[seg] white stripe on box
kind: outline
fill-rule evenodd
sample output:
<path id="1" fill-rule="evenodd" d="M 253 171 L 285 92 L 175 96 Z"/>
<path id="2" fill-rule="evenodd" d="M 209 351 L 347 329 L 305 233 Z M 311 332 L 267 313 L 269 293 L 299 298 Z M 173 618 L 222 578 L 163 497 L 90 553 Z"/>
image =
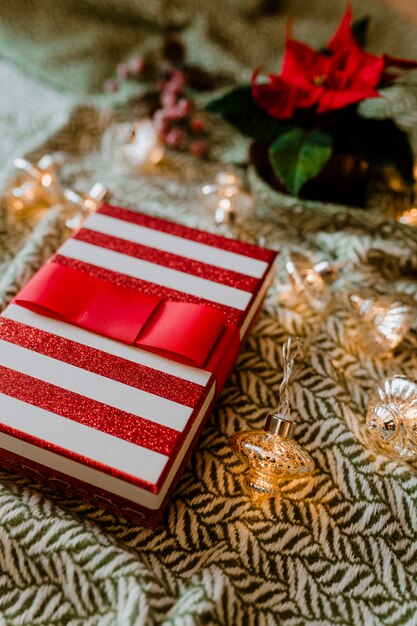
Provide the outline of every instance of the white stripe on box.
<path id="1" fill-rule="evenodd" d="M 267 262 L 198 242 L 170 234 L 98 213 L 89 216 L 83 224 L 85 228 L 147 246 L 221 268 L 241 273 L 245 275 L 257 278 L 262 278 L 268 266 Z"/>
<path id="2" fill-rule="evenodd" d="M 155 484 L 163 471 L 169 458 L 165 455 L 115 437 L 35 406 L 1 393 L 0 394 L 0 423 L 13 428 L 44 441 L 109 467 L 114 468 L 140 479 Z"/>
<path id="3" fill-rule="evenodd" d="M 265 279 L 262 286 L 257 295 L 250 309 L 240 330 L 240 335 L 241 339 L 245 336 L 253 320 L 265 297 L 267 292 L 271 285 L 275 274 L 275 270 L 274 266 L 272 266 Z"/>
<path id="4" fill-rule="evenodd" d="M 160 507 L 173 480 L 193 439 L 202 420 L 206 414 L 214 396 L 214 385 L 206 399 L 186 438 L 182 447 L 178 453 L 158 494 L 153 493 L 118 478 L 76 461 L 6 434 L 0 432 L 0 447 L 31 460 L 97 487 L 113 493 L 130 501 L 155 510 Z M 139 459 L 135 467 L 135 475 L 140 478 L 138 467 L 143 467 L 147 452 L 141 457 L 142 448 L 135 446 Z M 0 421 L 5 422 L 2 418 L 5 406 L 0 398 Z M 95 437 L 87 456 L 93 459 L 92 451 L 95 441 Z M 107 454 L 105 464 L 109 466 L 109 458 Z M 29 405 L 23 403 L 25 412 Z M 136 463 L 136 457 L 132 454 L 132 458 Z M 67 441 L 63 447 L 68 448 Z M 54 420 L 58 417 L 53 413 Z M 12 426 L 16 428 L 14 420 Z M 158 455 L 154 451 L 152 455 Z M 148 467 L 147 472 L 152 468 Z M 158 474 L 158 469 L 154 474 Z"/>
<path id="5" fill-rule="evenodd" d="M 0 365 L 89 398 L 129 413 L 182 432 L 194 409 L 175 402 L 99 375 L 0 339 Z"/>
<path id="6" fill-rule="evenodd" d="M 70 238 L 58 249 L 58 254 L 87 263 L 143 280 L 175 290 L 240 310 L 245 310 L 252 297 L 251 293 L 176 270 L 172 269 L 147 261 L 133 257 L 98 246 Z"/>
<path id="7" fill-rule="evenodd" d="M 208 383 L 211 374 L 204 370 L 178 363 L 169 359 L 135 347 L 127 345 L 66 323 L 42 316 L 15 304 L 11 304 L 2 312 L 2 317 L 18 322 L 54 335 L 130 361 L 156 370 L 155 374 L 157 377 L 158 371 L 204 386 Z"/>

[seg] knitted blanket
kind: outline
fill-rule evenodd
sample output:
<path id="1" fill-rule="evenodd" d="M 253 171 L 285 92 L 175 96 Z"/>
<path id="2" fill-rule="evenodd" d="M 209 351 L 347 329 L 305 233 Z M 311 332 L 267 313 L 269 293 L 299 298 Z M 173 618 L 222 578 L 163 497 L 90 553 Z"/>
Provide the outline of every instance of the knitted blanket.
<path id="1" fill-rule="evenodd" d="M 225 625 L 230 626 L 413 625 L 417 624 L 417 469 L 376 454 L 363 431 L 367 402 L 373 384 L 392 372 L 417 376 L 417 355 L 412 333 L 394 353 L 375 360 L 348 347 L 344 331 L 345 309 L 338 303 L 326 319 L 280 303 L 273 289 L 157 530 L 145 530 L 102 510 L 5 471 L 0 471 L 0 626 L 175 626 Z M 210 68 L 227 68 L 241 81 L 254 66 L 277 67 L 287 15 L 294 15 L 296 36 L 319 46 L 330 36 L 344 9 L 344 3 L 325 0 L 261 2 L 257 0 L 166 1 L 124 0 L 2 0 L 0 7 L 0 186 L 6 186 L 14 156 L 29 154 L 35 158 L 49 150 L 61 150 L 66 158 L 61 175 L 64 183 L 86 189 L 98 179 L 112 189 L 115 203 L 215 231 L 212 215 L 201 200 L 200 185 L 213 180 L 223 160 L 201 162 L 188 155 L 170 155 L 152 175 L 119 175 L 100 152 L 100 137 L 109 120 L 109 99 L 97 94 L 104 79 L 112 73 L 116 61 L 155 44 L 166 27 L 182 30 L 191 59 Z M 260 235 L 275 249 L 295 245 L 335 259 L 348 269 L 351 283 L 417 295 L 417 237 L 392 229 L 342 228 L 330 223 L 319 230 L 312 224 L 275 224 L 252 216 L 238 222 L 232 234 L 257 242 Z M 292 411 L 298 422 L 297 439 L 317 461 L 314 477 L 283 483 L 280 496 L 254 509 L 242 492 L 243 466 L 231 453 L 227 438 L 238 429 L 262 427 L 266 414 L 275 406 L 282 373 L 280 346 L 291 331 L 308 338 L 310 348 L 290 392 Z M 11 220 L 0 233 L 0 303 L 3 307 L 66 235 L 61 209 L 58 205 L 34 222 Z M 373 14 L 370 47 L 375 51 L 417 58 L 416 31 L 373 0 L 353 2 L 357 16 Z"/>

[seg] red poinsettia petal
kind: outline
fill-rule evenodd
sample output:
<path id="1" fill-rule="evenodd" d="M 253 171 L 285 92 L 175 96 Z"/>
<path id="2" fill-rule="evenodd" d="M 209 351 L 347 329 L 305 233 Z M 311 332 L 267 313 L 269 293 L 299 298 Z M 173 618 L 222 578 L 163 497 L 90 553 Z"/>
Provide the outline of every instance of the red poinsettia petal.
<path id="1" fill-rule="evenodd" d="M 294 83 L 302 82 L 326 71 L 329 64 L 329 58 L 325 55 L 314 50 L 308 46 L 302 43 L 292 39 L 287 39 L 281 76 L 289 82 Z"/>
<path id="2" fill-rule="evenodd" d="M 347 5 L 346 11 L 338 28 L 328 45 L 328 49 L 333 52 L 352 48 L 352 46 L 359 47 L 351 29 L 352 13 L 352 9 L 350 5 Z"/>
<path id="3" fill-rule="evenodd" d="M 280 119 L 288 119 L 292 116 L 294 108 L 291 101 L 288 87 L 281 84 L 278 76 L 270 75 L 270 83 L 259 83 L 257 81 L 260 70 L 256 69 L 253 73 L 251 82 L 252 96 L 255 102 L 272 117 Z"/>
<path id="4" fill-rule="evenodd" d="M 312 106 L 316 103 L 319 96 L 317 88 L 311 91 L 307 91 L 300 88 L 287 82 L 279 76 L 273 75 L 270 79 L 270 83 L 258 83 L 257 78 L 260 71 L 256 71 L 252 78 L 252 95 L 256 103 L 272 117 L 278 119 L 287 119 L 291 118 L 296 108 L 306 108 Z"/>
<path id="5" fill-rule="evenodd" d="M 402 70 L 406 71 L 416 69 L 417 67 L 417 61 L 410 60 L 399 58 L 393 57 L 386 54 L 382 57 L 384 61 L 384 70 L 380 81 L 388 85 L 392 84 L 398 77 L 398 70 Z M 387 67 L 392 67 L 394 71 L 387 71 Z"/>
<path id="6" fill-rule="evenodd" d="M 352 77 L 356 74 L 360 65 L 360 59 L 358 59 L 357 54 L 351 53 L 347 51 L 343 51 L 331 56 L 331 64 L 327 74 L 325 83 L 327 88 L 334 89 L 346 89 L 351 82 Z"/>
<path id="7" fill-rule="evenodd" d="M 331 89 L 335 89 L 344 90 L 350 88 L 351 85 L 358 81 L 372 87 L 377 87 L 381 81 L 384 69 L 384 63 L 383 59 L 363 52 L 358 46 L 350 51 L 346 50 L 332 55 L 332 63 L 326 81 L 326 86 Z"/>
<path id="8" fill-rule="evenodd" d="M 366 53 L 362 53 L 361 66 L 357 74 L 356 78 L 371 86 L 376 87 L 380 84 L 383 75 L 385 63 L 383 57 L 377 57 Z"/>
<path id="9" fill-rule="evenodd" d="M 352 104 L 355 104 L 365 99 L 379 97 L 381 97 L 379 93 L 374 89 L 365 85 L 354 87 L 347 90 L 331 90 L 329 89 L 322 92 L 318 105 L 317 113 L 324 113 L 327 111 L 339 109 Z"/>
<path id="10" fill-rule="evenodd" d="M 393 57 L 389 55 L 385 54 L 382 58 L 384 59 L 385 65 L 386 67 L 393 66 L 397 67 L 401 69 L 408 70 L 417 69 L 417 61 Z"/>

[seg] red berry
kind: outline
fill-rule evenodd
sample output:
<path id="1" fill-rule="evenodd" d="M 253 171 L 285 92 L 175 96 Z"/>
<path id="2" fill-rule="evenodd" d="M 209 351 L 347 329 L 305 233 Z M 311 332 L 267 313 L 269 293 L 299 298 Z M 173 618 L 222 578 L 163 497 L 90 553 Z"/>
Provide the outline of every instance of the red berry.
<path id="1" fill-rule="evenodd" d="M 117 66 L 116 71 L 117 75 L 121 78 L 126 79 L 129 77 L 130 71 L 129 66 L 125 63 L 121 63 Z"/>
<path id="2" fill-rule="evenodd" d="M 129 62 L 129 68 L 131 72 L 132 73 L 136 75 L 140 74 L 144 71 L 146 64 L 146 63 L 143 57 L 137 56 L 138 57 L 133 57 Z"/>
<path id="3" fill-rule="evenodd" d="M 177 104 L 177 106 L 178 114 L 182 117 L 186 116 L 190 111 L 191 111 L 192 107 L 191 103 L 187 100 L 183 98 L 183 99 L 179 100 Z"/>
<path id="4" fill-rule="evenodd" d="M 166 111 L 163 109 L 158 109 L 154 114 L 153 119 L 157 132 L 161 135 L 165 134 L 168 128 L 168 120 L 166 115 Z"/>
<path id="5" fill-rule="evenodd" d="M 184 99 L 182 99 L 173 106 L 166 108 L 166 114 L 169 119 L 176 120 L 180 120 L 186 117 L 192 108 L 190 102 Z"/>
<path id="6" fill-rule="evenodd" d="M 173 105 L 175 106 L 165 108 L 164 110 L 166 115 L 167 119 L 175 121 L 182 119 L 185 116 L 179 110 L 177 105 Z"/>
<path id="7" fill-rule="evenodd" d="M 109 79 L 105 81 L 104 86 L 104 91 L 107 93 L 114 93 L 118 91 L 119 87 L 119 85 L 117 81 L 113 79 Z"/>
<path id="8" fill-rule="evenodd" d="M 190 122 L 190 126 L 193 131 L 197 132 L 201 132 L 205 130 L 205 124 L 203 119 L 202 118 L 194 117 Z"/>
<path id="9" fill-rule="evenodd" d="M 174 100 L 177 101 L 180 94 L 180 89 L 174 84 L 168 81 L 162 85 L 161 90 L 160 88 L 161 98 L 164 95 L 170 96 L 176 99 Z"/>
<path id="10" fill-rule="evenodd" d="M 192 142 L 190 146 L 190 150 L 192 155 L 199 158 L 205 154 L 206 150 L 206 143 L 200 140 L 199 140 Z"/>
<path id="11" fill-rule="evenodd" d="M 176 86 L 178 88 L 182 88 L 185 84 L 186 80 L 185 73 L 180 70 L 175 70 L 172 74 L 170 78 L 169 83 Z"/>
<path id="12" fill-rule="evenodd" d="M 179 147 L 183 144 L 185 137 L 185 136 L 182 130 L 177 128 L 172 128 L 167 134 L 165 140 L 167 145 L 173 147 Z"/>
<path id="13" fill-rule="evenodd" d="M 161 93 L 161 102 L 163 106 L 164 107 L 169 109 L 174 107 L 177 101 L 175 93 L 171 92 L 172 91 L 163 90 Z"/>

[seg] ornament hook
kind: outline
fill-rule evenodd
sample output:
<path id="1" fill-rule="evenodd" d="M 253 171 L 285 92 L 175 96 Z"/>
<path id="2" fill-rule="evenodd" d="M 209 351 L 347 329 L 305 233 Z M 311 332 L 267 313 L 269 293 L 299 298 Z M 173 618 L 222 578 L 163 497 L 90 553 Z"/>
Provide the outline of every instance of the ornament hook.
<path id="1" fill-rule="evenodd" d="M 279 390 L 279 403 L 275 413 L 281 416 L 287 416 L 289 413 L 289 386 L 291 377 L 293 373 L 295 362 L 298 359 L 304 359 L 304 348 L 302 340 L 298 337 L 294 335 L 290 335 L 287 340 L 283 345 L 282 349 L 283 361 L 283 378 Z"/>

